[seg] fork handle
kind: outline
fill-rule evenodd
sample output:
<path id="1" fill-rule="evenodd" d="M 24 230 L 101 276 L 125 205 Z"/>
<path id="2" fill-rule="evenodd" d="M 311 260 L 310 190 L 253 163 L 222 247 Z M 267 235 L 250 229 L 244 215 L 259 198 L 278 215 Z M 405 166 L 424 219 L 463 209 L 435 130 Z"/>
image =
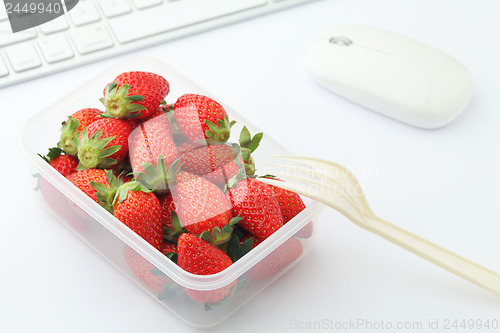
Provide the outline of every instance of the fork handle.
<path id="1" fill-rule="evenodd" d="M 378 217 L 367 217 L 364 223 L 359 223 L 362 227 L 423 258 L 495 294 L 500 297 L 500 276 L 499 274 L 458 255 L 433 243 L 394 225 Z"/>

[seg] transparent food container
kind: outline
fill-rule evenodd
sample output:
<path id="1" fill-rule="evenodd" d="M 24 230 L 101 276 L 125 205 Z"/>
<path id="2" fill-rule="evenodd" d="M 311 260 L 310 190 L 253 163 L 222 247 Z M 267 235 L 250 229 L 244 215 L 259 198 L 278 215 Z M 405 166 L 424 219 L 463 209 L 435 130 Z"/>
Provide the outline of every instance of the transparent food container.
<path id="1" fill-rule="evenodd" d="M 104 87 L 120 73 L 133 70 L 147 71 L 159 74 L 167 79 L 171 89 L 166 99 L 167 103 L 173 103 L 180 96 L 186 93 L 195 93 L 211 97 L 223 105 L 230 119 L 236 121 L 229 142 L 237 142 L 233 135 L 239 135 L 240 127 L 245 126 L 254 134 L 261 131 L 224 103 L 224 99 L 219 99 L 173 69 L 160 61 L 145 57 L 135 57 L 120 63 L 108 69 L 38 114 L 26 123 L 21 134 L 20 147 L 26 158 L 40 176 L 38 190 L 47 207 L 59 221 L 68 227 L 84 241 L 165 307 L 188 324 L 199 327 L 207 327 L 219 324 L 302 259 L 309 251 L 313 243 L 315 224 L 323 205 L 303 197 L 306 209 L 225 270 L 213 275 L 196 275 L 185 271 L 117 219 L 67 180 L 38 155 L 44 153 L 58 143 L 61 123 L 72 113 L 83 108 L 93 107 L 103 109 L 99 99 L 102 95 Z M 258 175 L 266 174 L 266 163 L 271 162 L 271 156 L 291 154 L 264 132 L 263 140 L 253 155 Z M 195 300 L 206 299 L 220 292 L 230 294 L 221 301 L 214 303 L 203 303 Z"/>

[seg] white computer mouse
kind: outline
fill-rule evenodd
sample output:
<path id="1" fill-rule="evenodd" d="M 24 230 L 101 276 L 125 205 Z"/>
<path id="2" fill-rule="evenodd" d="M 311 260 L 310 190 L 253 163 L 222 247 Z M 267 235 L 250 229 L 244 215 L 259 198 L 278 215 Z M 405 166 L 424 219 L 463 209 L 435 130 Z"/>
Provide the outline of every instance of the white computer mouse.
<path id="1" fill-rule="evenodd" d="M 473 91 L 473 80 L 469 71 L 457 60 L 441 51 L 405 36 L 377 27 L 358 24 L 345 24 L 334 27 L 310 46 L 306 56 L 306 66 L 312 76 L 321 84 L 342 96 L 385 115 L 411 125 L 428 129 L 441 127 L 451 122 L 463 111 L 471 99 Z"/>

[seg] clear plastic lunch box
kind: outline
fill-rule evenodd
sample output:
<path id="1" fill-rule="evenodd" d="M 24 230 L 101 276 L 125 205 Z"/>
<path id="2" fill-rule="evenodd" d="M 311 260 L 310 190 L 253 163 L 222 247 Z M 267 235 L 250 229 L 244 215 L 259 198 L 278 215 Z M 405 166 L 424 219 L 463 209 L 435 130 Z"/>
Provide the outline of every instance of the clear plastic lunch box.
<path id="1" fill-rule="evenodd" d="M 239 136 L 239 128 L 246 125 L 252 134 L 260 132 L 256 127 L 224 103 L 223 99 L 214 96 L 174 69 L 158 60 L 145 57 L 134 57 L 113 66 L 73 91 L 29 120 L 23 128 L 20 139 L 20 146 L 24 155 L 40 177 L 38 190 L 47 207 L 59 221 L 68 227 L 92 248 L 179 318 L 191 325 L 199 327 L 209 327 L 219 324 L 301 260 L 312 247 L 316 220 L 323 207 L 321 203 L 304 198 L 306 209 L 268 238 L 225 270 L 214 275 L 195 275 L 182 269 L 87 196 L 38 156 L 57 144 L 61 124 L 69 114 L 86 107 L 103 108 L 99 101 L 104 87 L 120 73 L 133 70 L 150 71 L 161 75 L 169 81 L 171 91 L 166 99 L 168 103 L 174 103 L 176 98 L 186 93 L 196 93 L 212 97 L 223 105 L 231 120 L 237 121 L 232 133 Z M 266 175 L 266 163 L 271 162 L 273 155 L 286 155 L 291 153 L 264 132 L 264 138 L 253 156 L 258 174 Z M 187 295 L 186 289 L 207 292 L 216 291 L 230 284 L 234 285 L 230 295 L 222 301 L 215 304 L 205 304 L 196 302 Z M 302 250 L 301 256 L 287 265 L 280 265 L 280 260 L 286 258 L 287 244 L 293 238 L 301 242 Z M 281 268 L 275 275 L 255 279 L 256 273 L 270 265 Z M 237 142 L 237 138 L 230 137 L 229 142 Z"/>

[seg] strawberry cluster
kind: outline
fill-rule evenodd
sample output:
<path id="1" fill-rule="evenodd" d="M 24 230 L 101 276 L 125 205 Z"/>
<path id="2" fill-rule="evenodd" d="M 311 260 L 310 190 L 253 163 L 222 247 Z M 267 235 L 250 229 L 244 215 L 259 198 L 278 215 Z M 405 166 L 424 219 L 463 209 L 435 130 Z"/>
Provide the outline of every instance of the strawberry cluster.
<path id="1" fill-rule="evenodd" d="M 49 149 L 49 154 L 42 157 L 71 182 L 159 251 L 167 256 L 188 272 L 201 275 L 214 274 L 224 270 L 279 229 L 306 207 L 298 194 L 259 181 L 252 156 L 262 138 L 262 133 L 251 135 L 246 127 L 241 128 L 238 143 L 228 143 L 233 125 L 223 106 L 210 97 L 190 93 L 180 96 L 171 104 L 165 102 L 171 87 L 166 79 L 154 73 L 136 71 L 122 73 L 104 88 L 102 102 L 104 109 L 86 108 L 74 112 L 63 122 L 57 147 Z M 267 256 L 262 263 L 262 269 L 249 273 L 248 278 L 260 279 L 269 277 L 302 254 L 301 242 L 296 238 L 291 238 L 281 246 L 282 250 L 278 256 Z M 186 290 L 188 295 L 199 303 L 216 303 L 228 296 L 235 284 L 230 284 L 220 290 L 209 292 Z M 151 268 L 143 264 L 127 249 L 126 258 L 134 272 L 146 281 L 154 284 L 160 277 L 145 278 Z"/>

